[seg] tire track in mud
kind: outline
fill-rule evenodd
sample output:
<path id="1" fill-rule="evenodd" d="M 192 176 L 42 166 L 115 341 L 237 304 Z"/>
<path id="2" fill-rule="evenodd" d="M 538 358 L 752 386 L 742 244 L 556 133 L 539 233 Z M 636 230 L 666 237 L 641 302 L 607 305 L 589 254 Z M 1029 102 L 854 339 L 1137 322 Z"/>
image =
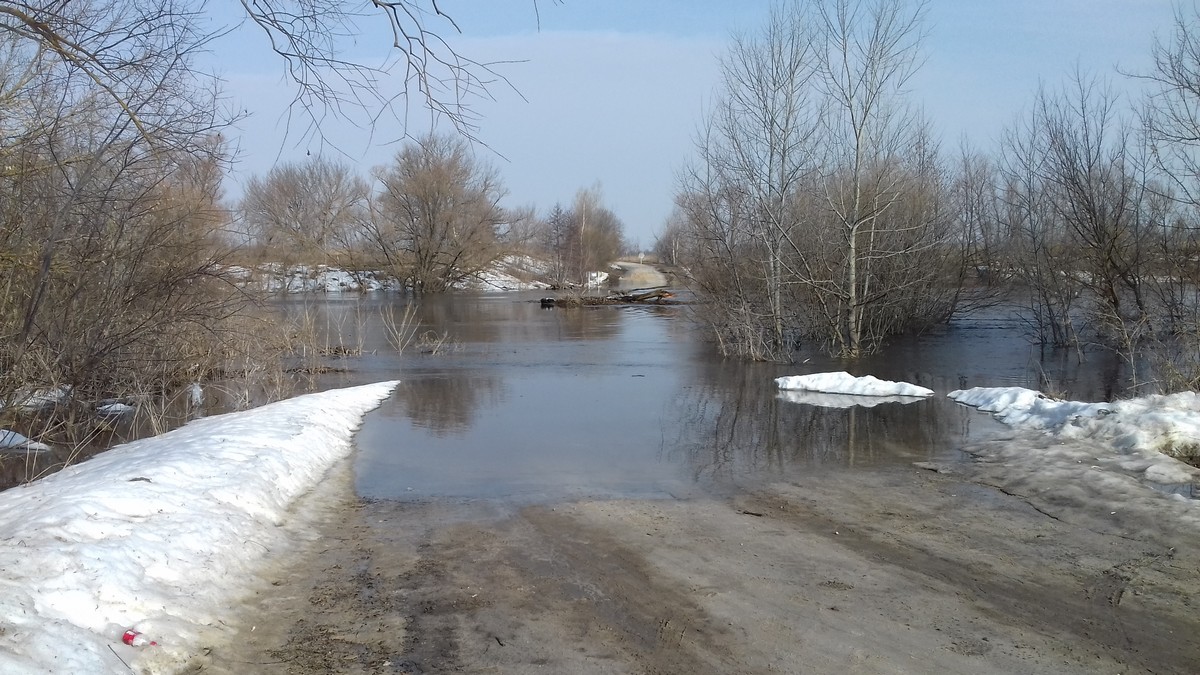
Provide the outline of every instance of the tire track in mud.
<path id="1" fill-rule="evenodd" d="M 376 673 L 391 672 L 405 648 L 403 625 L 396 621 L 398 607 L 390 580 L 373 567 L 374 549 L 365 545 L 366 526 L 357 523 L 346 529 L 348 547 L 331 547 L 321 554 L 327 566 L 311 579 L 308 611 L 298 612 L 295 622 L 287 632 L 287 641 L 267 653 L 291 675 L 306 675 L 320 673 Z M 358 515 L 362 506 L 355 506 L 352 512 Z"/>
<path id="2" fill-rule="evenodd" d="M 582 598 L 573 604 L 576 621 L 582 626 L 600 626 L 649 673 L 670 673 L 737 672 L 730 645 L 729 632 L 689 598 L 686 589 L 675 587 L 661 580 L 637 554 L 601 531 L 544 508 L 526 509 L 522 515 L 548 543 L 553 558 L 540 564 L 527 557 L 524 563 L 534 574 L 553 580 L 559 588 L 558 596 Z"/>
<path id="3" fill-rule="evenodd" d="M 399 581 L 406 617 L 407 649 L 400 673 L 505 671 L 515 673 L 538 667 L 548 672 L 645 674 L 738 672 L 726 646 L 726 631 L 686 596 L 688 592 L 657 580 L 640 556 L 602 532 L 544 507 L 528 507 L 512 518 L 490 523 L 464 523 L 432 531 L 418 547 L 419 560 Z"/>
<path id="4" fill-rule="evenodd" d="M 348 499 L 329 514 L 329 519 L 319 524 L 321 536 L 308 545 L 294 549 L 269 578 L 269 586 L 244 606 L 239 635 L 229 644 L 220 645 L 186 672 L 218 675 L 313 675 L 333 673 L 349 675 L 397 672 L 393 665 L 400 663 L 406 647 L 405 632 L 391 573 L 377 568 L 378 548 L 363 517 L 365 505 Z"/>
<path id="5" fill-rule="evenodd" d="M 991 490 L 920 473 L 806 481 L 696 502 L 589 501 L 520 507 L 497 502 L 361 502 L 329 516 L 309 552 L 281 571 L 259 607 L 240 619 L 255 648 L 223 655 L 224 665 L 195 672 L 264 675 L 572 672 L 578 675 L 809 672 L 1088 672 L 1192 672 L 1200 657 L 1195 615 L 1197 538 L 1188 534 L 1173 554 L 1153 553 L 1157 545 L 1102 536 L 1047 517 Z"/>
<path id="6" fill-rule="evenodd" d="M 913 534 L 910 522 L 901 523 L 895 514 L 880 510 L 878 519 L 855 518 L 850 521 L 822 507 L 820 496 L 802 499 L 764 491 L 737 498 L 736 507 L 758 513 L 828 539 L 863 556 L 949 586 L 1000 621 L 1014 627 L 1033 628 L 1046 635 L 1071 634 L 1070 643 L 1092 646 L 1120 662 L 1138 662 L 1152 673 L 1189 673 L 1200 660 L 1200 642 L 1183 637 L 1195 634 L 1196 618 L 1179 612 L 1167 614 L 1119 604 L 1135 575 L 1174 557 L 1174 549 L 1136 554 L 1126 548 L 1126 556 L 1137 555 L 1134 560 L 1115 564 L 1096 575 L 1069 565 L 1050 563 L 1006 571 L 992 570 L 988 558 L 970 550 L 987 544 L 999 554 L 1010 554 L 1015 542 L 983 530 L 938 532 L 931 539 Z M 1064 553 L 1067 558 L 1099 555 L 1095 549 Z M 971 546 L 954 547 L 953 539 L 969 535 Z M 1072 525 L 1056 520 L 1050 526 L 1065 533 Z"/>

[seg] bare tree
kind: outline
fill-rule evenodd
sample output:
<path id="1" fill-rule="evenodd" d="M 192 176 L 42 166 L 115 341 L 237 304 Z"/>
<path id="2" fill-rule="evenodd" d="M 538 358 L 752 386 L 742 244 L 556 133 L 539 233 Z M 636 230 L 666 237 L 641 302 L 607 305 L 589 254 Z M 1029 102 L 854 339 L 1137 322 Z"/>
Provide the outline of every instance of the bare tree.
<path id="1" fill-rule="evenodd" d="M 549 276 L 552 283 L 560 288 L 575 286 L 583 287 L 589 285 L 589 275 L 602 269 L 620 256 L 625 247 L 622 222 L 612 211 L 603 205 L 599 186 L 579 190 L 569 210 L 557 204 L 539 226 L 538 249 L 550 262 Z"/>
<path id="2" fill-rule="evenodd" d="M 540 232 L 538 238 L 538 250 L 548 261 L 549 266 L 547 277 L 556 288 L 565 288 L 575 276 L 572 272 L 571 256 L 574 225 L 574 219 L 570 211 L 564 210 L 560 204 L 556 204 L 549 214 L 540 223 Z"/>
<path id="3" fill-rule="evenodd" d="M 1151 239 L 1162 229 L 1150 220 L 1142 206 L 1148 187 L 1140 166 L 1145 166 L 1138 150 L 1139 143 L 1128 123 L 1117 116 L 1115 95 L 1077 74 L 1061 99 L 1055 101 L 1042 97 L 1038 106 L 1046 123 L 1049 154 L 1047 177 L 1061 193 L 1058 211 L 1086 267 L 1079 279 L 1097 302 L 1091 315 L 1102 336 L 1117 341 L 1122 353 L 1132 359 L 1134 347 L 1153 330 L 1145 285 L 1152 248 Z"/>
<path id="4" fill-rule="evenodd" d="M 765 279 L 761 272 L 761 238 L 755 237 L 746 222 L 751 209 L 745 194 L 733 186 L 720 183 L 709 174 L 692 173 L 691 180 L 702 175 L 707 182 L 700 184 L 701 189 L 676 195 L 677 207 L 686 220 L 686 227 L 680 231 L 676 248 L 690 286 L 704 302 L 704 311 L 698 316 L 711 330 L 723 354 L 740 356 L 756 360 L 779 359 L 785 357 L 773 338 L 773 322 L 764 306 L 766 296 Z"/>
<path id="5" fill-rule="evenodd" d="M 827 0 L 775 6 L 769 23 L 757 36 L 736 38 L 723 66 L 723 95 L 700 135 L 698 163 L 684 173 L 680 206 L 694 232 L 692 251 L 701 258 L 689 264 L 694 282 L 724 307 L 714 328 L 725 346 L 753 358 L 786 359 L 800 338 L 812 338 L 849 357 L 877 348 L 882 337 L 949 316 L 963 268 L 948 221 L 944 214 L 945 176 L 927 125 L 905 104 L 905 87 L 917 66 L 924 4 L 892 0 Z"/>
<path id="6" fill-rule="evenodd" d="M 223 367 L 222 354 L 232 318 L 245 300 L 223 277 L 226 215 L 219 203 L 224 154 L 216 105 L 211 93 L 195 88 L 182 57 L 171 70 L 145 72 L 138 88 L 129 88 L 122 106 L 76 71 L 42 57 L 35 72 L 9 70 L 3 100 L 17 106 L 5 109 L 6 129 L 0 145 L 5 170 L 0 179 L 0 246 L 8 255 L 0 257 L 0 308 L 0 400 L 13 401 L 13 393 L 33 387 L 61 386 L 79 397 L 141 391 L 151 381 L 159 388 L 201 378 Z M 131 104 L 141 120 L 153 121 L 156 131 L 151 140 L 129 115 Z"/>
<path id="7" fill-rule="evenodd" d="M 268 340 L 271 326 L 246 309 L 254 298 L 226 277 L 230 242 L 228 211 L 221 202 L 220 178 L 229 160 L 220 133 L 231 120 L 220 105 L 219 78 L 197 69 L 194 62 L 229 27 L 215 26 L 205 4 L 196 0 L 93 0 L 0 2 L 0 402 L 0 422 L 8 424 L 22 392 L 60 386 L 77 398 L 162 392 L 206 378 L 232 375 L 280 357 L 289 345 Z M 403 120 L 420 106 L 469 137 L 476 122 L 468 103 L 501 79 L 490 66 L 459 55 L 445 37 L 459 29 L 434 0 L 396 0 L 365 5 L 309 0 L 258 0 L 241 4 L 250 25 L 262 29 L 296 84 L 296 104 L 315 134 L 324 115 L 354 115 L 370 125 L 388 112 Z M 365 22 L 382 22 L 390 28 L 392 59 L 371 67 L 350 56 Z M 352 205 L 331 198 L 324 204 L 339 215 L 322 214 L 304 235 L 323 248 L 350 231 L 336 228 Z"/>
<path id="8" fill-rule="evenodd" d="M 659 261 L 667 265 L 675 266 L 681 264 L 681 249 L 685 244 L 688 224 L 686 216 L 677 205 L 668 217 L 663 230 L 656 238 L 653 250 Z"/>
<path id="9" fill-rule="evenodd" d="M 1162 209 L 1153 209 L 1144 147 L 1127 120 L 1120 117 L 1117 97 L 1099 81 L 1077 73 L 1060 92 L 1040 91 L 1027 121 L 1008 134 L 1004 172 L 1007 178 L 1010 224 L 1019 234 L 1020 250 L 1017 263 L 1030 292 L 1030 305 L 1038 337 L 1056 345 L 1074 345 L 1094 341 L 1117 348 L 1133 364 L 1136 347 L 1154 332 L 1155 315 L 1148 286 L 1164 226 Z"/>
<path id="10" fill-rule="evenodd" d="M 314 157 L 304 162 L 281 164 L 271 169 L 265 177 L 253 176 L 248 182 L 239 209 L 248 233 L 256 244 L 268 249 L 277 262 L 285 262 L 284 258 L 297 258 L 310 262 L 330 260 L 330 256 L 355 248 L 363 234 L 369 185 L 345 165 L 319 157 Z"/>
<path id="11" fill-rule="evenodd" d="M 987 156 L 963 145 L 949 187 L 949 197 L 955 224 L 953 229 L 959 233 L 968 261 L 968 265 L 976 280 L 985 287 L 999 287 L 1008 279 L 1014 262 L 1007 233 L 1001 228 L 1000 211 L 999 177 L 995 162 Z"/>
<path id="12" fill-rule="evenodd" d="M 935 159 L 926 125 L 912 114 L 903 97 L 908 82 L 917 69 L 924 4 L 890 0 L 863 2 L 835 0 L 818 4 L 817 17 L 821 42 L 820 75 L 831 111 L 822 118 L 822 136 L 834 171 L 823 181 L 826 202 L 844 242 L 843 279 L 828 293 L 825 286 L 814 287 L 818 292 L 830 294 L 842 310 L 837 339 L 839 352 L 855 356 L 863 350 L 865 340 L 878 339 L 879 333 L 868 333 L 869 311 L 889 296 L 891 290 L 873 282 L 872 265 L 908 249 L 919 250 L 943 244 L 926 219 L 935 210 L 901 226 L 918 238 L 893 251 L 881 246 L 880 227 L 905 194 L 899 185 L 911 177 L 937 182 Z M 916 162 L 905 168 L 903 164 L 915 158 Z"/>
<path id="13" fill-rule="evenodd" d="M 407 145 L 399 152 L 391 165 L 378 168 L 375 174 L 382 190 L 373 201 L 369 230 L 372 239 L 397 276 L 418 292 L 438 292 L 446 290 L 457 281 L 473 276 L 496 260 L 504 252 L 499 242 L 512 218 L 499 204 L 505 193 L 496 170 L 473 156 L 464 139 L 434 134 Z"/>
<path id="14" fill-rule="evenodd" d="M 1176 9 L 1173 33 L 1169 41 L 1157 40 L 1152 51 L 1155 68 L 1149 73 L 1139 75 L 1152 84 L 1142 117 L 1149 139 L 1152 156 L 1157 167 L 1172 187 L 1171 197 L 1194 205 L 1200 205 L 1200 11 L 1193 7 L 1190 13 L 1180 7 Z"/>
<path id="15" fill-rule="evenodd" d="M 1145 183 L 1149 193 L 1141 198 L 1146 221 L 1161 229 L 1156 254 L 1151 256 L 1153 275 L 1143 278 L 1147 292 L 1153 296 L 1158 320 L 1157 334 L 1150 350 L 1162 389 L 1194 389 L 1200 382 L 1200 295 L 1196 291 L 1200 278 L 1196 262 L 1200 244 L 1200 223 L 1197 218 L 1200 201 L 1200 12 L 1194 4 L 1186 8 L 1182 5 L 1176 8 L 1173 30 L 1167 39 L 1156 40 L 1152 53 L 1154 66 L 1150 72 L 1136 75 L 1149 83 L 1148 92 L 1142 103 L 1141 120 L 1146 136 L 1149 169 L 1153 176 Z"/>
<path id="16" fill-rule="evenodd" d="M 583 286 L 589 285 L 591 273 L 600 271 L 620 256 L 624 248 L 623 225 L 617 216 L 602 203 L 602 195 L 598 186 L 577 191 L 571 214 L 573 227 L 572 236 L 568 240 L 568 248 L 577 250 L 576 267 L 577 277 Z"/>
<path id="17" fill-rule="evenodd" d="M 447 35 L 459 32 L 459 26 L 436 0 L 380 0 L 365 5 L 347 1 L 291 0 L 258 0 L 240 2 L 246 19 L 261 31 L 295 85 L 295 103 L 311 122 L 305 133 L 320 133 L 320 121 L 327 115 L 350 116 L 363 111 L 363 121 L 372 124 L 389 111 L 404 123 L 417 103 L 468 136 L 475 132 L 477 119 L 470 106 L 471 100 L 489 96 L 489 88 L 504 79 L 491 64 L 474 60 L 452 48 Z M 205 4 L 198 0 L 96 0 L 45 2 L 0 2 L 0 31 L 59 61 L 65 67 L 84 76 L 126 111 L 132 122 L 150 136 L 156 124 L 128 101 L 130 73 L 170 66 L 169 49 L 180 44 L 203 45 L 233 29 L 213 24 Z M 385 25 L 391 42 L 381 44 L 392 56 L 375 66 L 350 54 L 361 53 L 360 37 L 379 24 Z M 403 85 L 400 91 L 389 90 L 385 84 L 398 76 Z M 146 53 L 167 56 L 159 61 L 142 59 Z"/>
<path id="18" fill-rule="evenodd" d="M 799 226 L 793 200 L 819 167 L 815 139 L 825 104 L 816 85 L 818 74 L 816 38 L 808 17 L 797 4 L 773 5 L 770 19 L 759 33 L 736 36 L 728 53 L 721 61 L 723 92 L 698 141 L 699 165 L 685 170 L 682 187 L 690 196 L 679 203 L 699 231 L 710 265 L 737 270 L 731 279 L 736 298 L 720 325 L 713 328 L 719 334 L 736 325 L 744 337 L 727 343 L 763 345 L 749 350 L 757 357 L 781 354 L 785 349 L 784 254 L 790 234 Z M 765 292 L 765 303 L 757 300 L 758 288 Z M 749 256 L 753 263 L 744 267 L 740 262 Z"/>

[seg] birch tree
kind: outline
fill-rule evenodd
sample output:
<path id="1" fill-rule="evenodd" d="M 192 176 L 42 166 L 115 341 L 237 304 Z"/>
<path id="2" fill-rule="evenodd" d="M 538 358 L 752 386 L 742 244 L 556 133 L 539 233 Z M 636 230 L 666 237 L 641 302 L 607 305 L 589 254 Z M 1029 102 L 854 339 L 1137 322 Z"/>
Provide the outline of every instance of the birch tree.
<path id="1" fill-rule="evenodd" d="M 731 286 L 703 284 L 727 300 L 720 324 L 713 326 L 724 344 L 755 358 L 777 358 L 787 350 L 784 292 L 785 253 L 798 226 L 794 200 L 804 181 L 818 170 L 815 136 L 824 113 L 815 80 L 819 72 L 814 29 L 798 5 L 773 5 L 768 23 L 758 32 L 735 36 L 727 55 L 720 60 L 723 92 L 710 114 L 697 144 L 699 156 L 695 165 L 685 170 L 681 189 L 689 196 L 679 204 L 690 219 L 708 259 L 703 263 L 730 272 Z M 721 333 L 741 334 L 726 343 Z"/>
<path id="2" fill-rule="evenodd" d="M 888 219 L 904 198 L 905 189 L 934 189 L 935 171 L 930 146 L 928 130 L 904 99 L 906 87 L 918 66 L 924 4 L 890 0 L 832 0 L 816 4 L 820 85 L 829 109 L 822 117 L 821 136 L 829 160 L 821 188 L 832 226 L 842 241 L 842 278 L 812 286 L 816 292 L 829 298 L 823 305 L 840 309 L 835 337 L 837 351 L 853 357 L 863 352 L 865 342 L 881 336 L 867 331 L 872 308 L 892 294 L 893 288 L 881 287 L 873 276 L 875 266 L 894 256 L 942 243 L 928 221 L 929 212 L 903 223 Z M 907 230 L 898 249 L 888 247 L 881 236 L 889 224 Z"/>
<path id="3" fill-rule="evenodd" d="M 952 304 L 963 264 L 943 208 L 947 181 L 926 122 L 905 102 L 906 86 L 918 66 L 924 4 L 893 0 L 823 0 L 776 5 L 761 33 L 736 38 L 722 63 L 723 91 L 698 138 L 698 160 L 684 172 L 678 204 L 685 215 L 698 259 L 690 263 L 694 285 L 723 309 L 712 324 L 723 346 L 753 358 L 786 359 L 800 340 L 814 340 L 837 353 L 853 357 L 876 348 L 885 336 L 948 317 Z"/>

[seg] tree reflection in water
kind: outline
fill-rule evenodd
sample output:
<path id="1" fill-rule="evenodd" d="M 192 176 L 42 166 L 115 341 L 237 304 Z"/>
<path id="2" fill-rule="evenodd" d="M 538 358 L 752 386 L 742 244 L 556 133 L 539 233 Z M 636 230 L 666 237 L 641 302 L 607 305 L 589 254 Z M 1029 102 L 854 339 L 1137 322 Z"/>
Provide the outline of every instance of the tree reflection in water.
<path id="1" fill-rule="evenodd" d="M 416 426 L 427 430 L 436 436 L 466 432 L 472 426 L 476 412 L 483 406 L 493 407 L 501 404 L 505 400 L 506 389 L 500 377 L 474 374 L 470 376 L 448 374 L 444 376 L 431 376 L 402 380 L 393 397 L 394 402 L 384 405 L 383 415 L 393 417 L 405 416 Z"/>
<path id="2" fill-rule="evenodd" d="M 937 397 L 906 404 L 890 402 L 871 407 L 853 406 L 838 408 L 791 402 L 773 386 L 778 367 L 713 362 L 693 385 L 686 386 L 673 403 L 667 428 L 676 433 L 667 439 L 667 455 L 677 461 L 686 461 L 695 480 L 721 480 L 755 478 L 771 479 L 822 466 L 857 466 L 932 460 L 949 456 L 971 432 L 971 424 L 982 419 L 974 412 Z"/>

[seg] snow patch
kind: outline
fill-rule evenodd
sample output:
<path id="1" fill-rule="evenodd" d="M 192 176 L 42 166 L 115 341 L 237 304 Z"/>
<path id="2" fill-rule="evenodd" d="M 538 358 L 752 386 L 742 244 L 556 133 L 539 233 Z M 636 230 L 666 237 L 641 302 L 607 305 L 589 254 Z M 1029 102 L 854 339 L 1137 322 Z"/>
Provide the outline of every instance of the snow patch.
<path id="1" fill-rule="evenodd" d="M 870 376 L 855 377 L 845 372 L 829 372 L 812 374 L 780 377 L 774 380 L 781 390 L 795 390 L 873 397 L 881 396 L 926 397 L 935 394 L 932 390 L 908 383 L 883 380 Z"/>
<path id="2" fill-rule="evenodd" d="M 65 403 L 70 399 L 72 391 L 70 387 L 64 386 L 59 386 L 46 389 L 38 389 L 30 391 L 18 391 L 11 402 L 0 400 L 0 409 L 11 407 L 23 412 L 35 412 L 52 408 Z"/>
<path id="3" fill-rule="evenodd" d="M 397 383 L 387 382 L 297 397 L 251 410 L 201 419 L 163 435 L 126 444 L 30 484 L 0 494 L 0 615 L 5 616 L 5 630 L 0 631 L 0 673 L 129 673 L 154 673 L 176 672 L 207 643 L 204 636 L 220 631 L 222 616 L 249 592 L 273 548 L 283 548 L 279 527 L 293 502 L 317 483 L 334 463 L 351 452 L 353 435 L 363 415 L 387 397 Z M 132 627 L 158 641 L 159 647 L 134 648 L 121 644 L 121 631 Z"/>
<path id="4" fill-rule="evenodd" d="M 510 255 L 503 257 L 471 278 L 454 285 L 456 289 L 462 290 L 467 289 L 491 291 L 539 290 L 551 288 L 549 284 L 539 281 L 527 279 L 545 275 L 549 268 L 547 264 L 528 256 Z"/>
<path id="5" fill-rule="evenodd" d="M 4 429 L 0 429 L 0 451 L 7 450 L 19 450 L 42 451 L 51 450 L 50 446 L 45 444 L 31 439 L 15 431 Z"/>
<path id="6" fill-rule="evenodd" d="M 116 401 L 117 402 L 103 403 L 96 407 L 96 411 L 99 415 L 106 416 L 118 416 L 132 413 L 137 409 L 133 406 L 122 402 Z"/>
<path id="7" fill-rule="evenodd" d="M 1056 400 L 1036 391 L 1016 387 L 978 388 L 958 390 L 949 393 L 950 399 L 994 414 L 996 418 L 1015 428 L 1036 430 L 1064 441 L 1073 441 L 1072 447 L 1087 447 L 1087 457 L 1071 457 L 1078 463 L 1088 462 L 1097 466 L 1106 466 L 1141 475 L 1148 481 L 1161 484 L 1180 484 L 1200 481 L 1200 470 L 1178 461 L 1175 456 L 1194 456 L 1200 446 L 1200 397 L 1194 392 L 1151 396 L 1109 403 L 1092 403 Z"/>

